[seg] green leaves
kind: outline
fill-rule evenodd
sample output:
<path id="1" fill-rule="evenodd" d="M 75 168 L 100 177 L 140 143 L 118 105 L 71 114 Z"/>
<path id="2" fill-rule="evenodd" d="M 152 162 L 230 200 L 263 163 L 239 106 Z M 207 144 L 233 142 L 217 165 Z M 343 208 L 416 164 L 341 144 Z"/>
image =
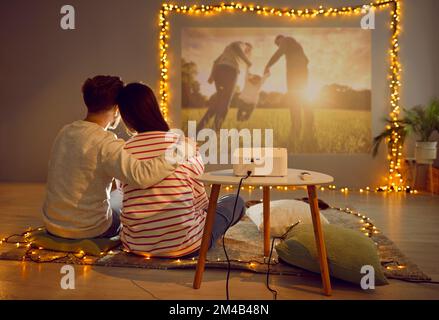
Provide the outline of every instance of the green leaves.
<path id="1" fill-rule="evenodd" d="M 410 131 L 418 135 L 422 139 L 419 141 L 429 141 L 431 136 L 439 127 L 439 100 L 434 99 L 425 107 L 420 105 L 416 106 L 410 110 L 404 110 L 406 114 L 403 120 Z"/>
<path id="2" fill-rule="evenodd" d="M 439 131 L 439 99 L 433 99 L 426 106 L 418 105 L 409 110 L 404 109 L 405 114 L 402 119 L 394 121 L 389 119 L 385 119 L 387 124 L 385 129 L 379 135 L 374 138 L 372 152 L 373 156 L 377 155 L 381 142 L 387 139 L 387 144 L 390 150 L 395 136 L 399 136 L 402 141 L 400 142 L 403 144 L 407 135 L 414 134 L 420 137 L 420 141 L 430 141 L 431 136 L 435 131 Z"/>

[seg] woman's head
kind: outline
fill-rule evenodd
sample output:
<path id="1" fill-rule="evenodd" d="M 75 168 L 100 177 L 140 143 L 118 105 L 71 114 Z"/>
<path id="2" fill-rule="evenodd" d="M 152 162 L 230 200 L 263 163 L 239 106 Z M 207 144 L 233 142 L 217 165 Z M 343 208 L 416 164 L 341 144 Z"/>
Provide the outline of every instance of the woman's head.
<path id="1" fill-rule="evenodd" d="M 248 56 L 246 57 L 250 57 L 252 52 L 253 47 L 249 42 L 245 42 L 244 45 L 244 53 Z"/>
<path id="2" fill-rule="evenodd" d="M 128 128 L 137 132 L 160 131 L 168 131 L 169 127 L 162 115 L 157 101 L 153 92 L 148 86 L 140 83 L 130 83 L 121 90 L 118 100 L 119 109 L 121 116 Z"/>

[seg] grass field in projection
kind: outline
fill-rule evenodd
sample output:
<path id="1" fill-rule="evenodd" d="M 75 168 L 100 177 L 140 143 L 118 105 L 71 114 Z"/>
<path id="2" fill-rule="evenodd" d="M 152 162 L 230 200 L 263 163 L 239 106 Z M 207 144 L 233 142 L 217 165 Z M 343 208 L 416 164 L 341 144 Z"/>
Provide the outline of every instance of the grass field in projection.
<path id="1" fill-rule="evenodd" d="M 274 141 L 275 147 L 289 147 L 289 152 L 294 153 L 343 153 L 347 154 L 362 153 L 370 153 L 372 140 L 371 131 L 371 111 L 355 111 L 339 109 L 314 109 L 314 139 L 310 139 L 309 128 L 303 128 L 301 137 L 292 137 L 290 130 L 290 117 L 288 109 L 267 109 L 263 108 L 255 109 L 249 120 L 240 122 L 236 120 L 237 108 L 231 108 L 223 124 L 222 128 L 235 128 L 239 130 L 244 128 L 253 129 L 273 129 Z M 200 120 L 206 111 L 206 108 L 182 108 L 182 127 L 186 133 L 188 120 Z M 295 138 L 297 142 L 292 147 L 291 140 Z M 211 120 L 207 127 L 210 127 Z"/>

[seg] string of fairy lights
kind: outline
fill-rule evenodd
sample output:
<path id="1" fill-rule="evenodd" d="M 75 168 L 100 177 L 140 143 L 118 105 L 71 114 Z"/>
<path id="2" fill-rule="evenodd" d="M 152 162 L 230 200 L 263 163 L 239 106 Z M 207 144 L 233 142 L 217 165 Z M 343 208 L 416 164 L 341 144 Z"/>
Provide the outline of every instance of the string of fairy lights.
<path id="1" fill-rule="evenodd" d="M 21 233 L 12 234 L 4 238 L 0 239 L 0 245 L 8 245 L 13 246 L 17 249 L 25 249 L 24 253 L 22 257 L 22 261 L 31 261 L 39 263 L 56 262 L 64 262 L 65 259 L 74 260 L 76 264 L 87 265 L 93 265 L 98 260 L 110 255 L 114 255 L 121 251 L 129 254 L 129 250 L 123 248 L 100 252 L 99 256 L 87 255 L 82 249 L 77 252 L 59 252 L 44 248 L 38 245 L 32 241 L 32 233 L 38 231 L 44 230 L 44 227 L 38 227 L 36 228 L 29 228 L 25 231 Z M 370 238 L 380 233 L 380 232 L 371 219 L 364 214 L 351 208 L 333 207 L 329 208 L 335 210 L 343 214 L 351 215 L 358 218 L 358 230 L 366 236 Z M 256 260 L 250 260 L 230 259 L 231 262 L 246 264 L 250 270 L 256 270 L 257 267 L 264 264 Z M 194 256 L 190 259 L 173 259 L 172 263 L 177 265 L 188 262 L 192 263 L 196 263 L 197 259 Z M 402 269 L 406 267 L 402 265 L 390 266 L 385 268 L 389 270 Z M 214 263 L 225 263 L 228 261 L 218 258 L 215 260 L 207 260 L 207 262 Z M 278 263 L 274 257 L 270 263 L 272 265 Z M 143 256 L 146 261 L 153 259 L 149 256 Z"/>
<path id="2" fill-rule="evenodd" d="M 387 190 L 382 187 L 372 188 L 368 186 L 364 188 L 337 187 L 336 185 L 332 184 L 326 186 L 320 186 L 319 189 L 321 191 L 332 191 L 339 192 L 343 194 L 347 194 L 350 192 L 355 192 L 360 194 L 367 195 L 372 193 L 383 192 Z M 301 189 L 305 189 L 305 187 L 289 186 L 270 186 L 270 190 L 274 189 L 274 190 L 282 192 L 290 191 L 295 191 Z M 246 191 L 250 193 L 254 191 L 261 190 L 264 188 L 261 186 L 246 185 L 248 186 L 242 186 L 240 190 Z M 231 185 L 226 185 L 221 187 L 226 191 L 232 191 L 238 187 Z M 407 193 L 414 194 L 419 194 L 418 190 L 409 188 L 411 187 L 407 187 L 404 189 Z"/>
<path id="3" fill-rule="evenodd" d="M 168 103 L 169 99 L 169 71 L 170 65 L 168 53 L 170 34 L 170 26 L 169 17 L 171 13 L 199 16 L 210 16 L 222 13 L 233 13 L 237 12 L 260 15 L 261 16 L 280 17 L 293 20 L 298 19 L 312 19 L 320 17 L 357 16 L 364 14 L 365 7 L 370 10 L 380 10 L 390 8 L 390 27 L 391 33 L 389 54 L 390 58 L 389 77 L 390 99 L 390 117 L 392 121 L 388 128 L 393 130 L 390 138 L 387 158 L 389 165 L 385 185 L 373 188 L 377 191 L 388 192 L 397 192 L 401 191 L 415 193 L 410 187 L 404 185 L 404 180 L 402 174 L 402 155 L 403 149 L 402 138 L 398 132 L 398 122 L 400 111 L 400 94 L 402 69 L 399 56 L 399 38 L 401 31 L 401 12 L 402 0 L 380 0 L 373 2 L 355 6 L 327 7 L 321 5 L 315 8 L 290 9 L 269 7 L 260 5 L 236 3 L 223 3 L 215 5 L 193 5 L 163 4 L 159 14 L 159 29 L 160 83 L 160 105 L 164 118 L 168 121 L 169 113 Z M 362 189 L 366 191 L 367 187 Z"/>

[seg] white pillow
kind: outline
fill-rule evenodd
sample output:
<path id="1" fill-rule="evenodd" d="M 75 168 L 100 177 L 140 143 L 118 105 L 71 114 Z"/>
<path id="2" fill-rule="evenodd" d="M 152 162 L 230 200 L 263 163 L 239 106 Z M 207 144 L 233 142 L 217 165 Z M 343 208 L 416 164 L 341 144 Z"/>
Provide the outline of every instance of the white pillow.
<path id="1" fill-rule="evenodd" d="M 278 200 L 270 202 L 270 232 L 271 236 L 282 236 L 290 226 L 301 220 L 301 223 L 312 224 L 311 212 L 309 204 L 302 201 L 294 200 Z M 247 209 L 246 213 L 257 226 L 259 231 L 263 231 L 263 204 L 259 203 Z M 326 224 L 330 222 L 321 214 L 320 215 L 321 223 Z"/>

